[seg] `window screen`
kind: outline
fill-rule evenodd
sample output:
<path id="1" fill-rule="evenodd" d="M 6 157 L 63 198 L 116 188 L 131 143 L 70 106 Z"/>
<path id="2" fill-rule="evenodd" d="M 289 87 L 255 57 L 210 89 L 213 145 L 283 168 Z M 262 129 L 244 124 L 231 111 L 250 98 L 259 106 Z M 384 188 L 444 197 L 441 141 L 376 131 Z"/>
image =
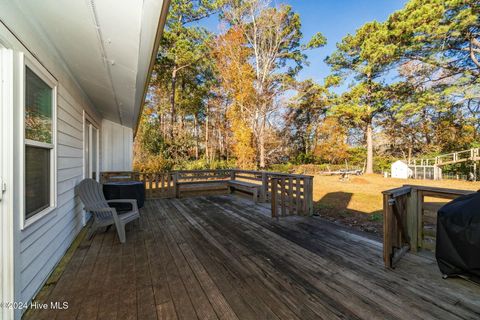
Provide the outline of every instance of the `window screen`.
<path id="1" fill-rule="evenodd" d="M 50 207 L 50 170 L 51 166 L 50 161 L 50 149 L 35 147 L 27 145 L 25 148 L 25 197 L 26 219 L 27 219 L 46 208 Z"/>
<path id="2" fill-rule="evenodd" d="M 51 206 L 52 174 L 51 176 L 52 164 L 52 152 L 53 148 L 52 129 L 53 89 L 28 67 L 25 67 L 25 86 L 24 90 L 25 112 L 25 198 L 25 218 L 27 219 L 47 208 Z"/>
<path id="3" fill-rule="evenodd" d="M 25 97 L 25 138 L 31 140 L 47 143 L 52 143 L 52 89 L 30 69 L 26 66 Z"/>

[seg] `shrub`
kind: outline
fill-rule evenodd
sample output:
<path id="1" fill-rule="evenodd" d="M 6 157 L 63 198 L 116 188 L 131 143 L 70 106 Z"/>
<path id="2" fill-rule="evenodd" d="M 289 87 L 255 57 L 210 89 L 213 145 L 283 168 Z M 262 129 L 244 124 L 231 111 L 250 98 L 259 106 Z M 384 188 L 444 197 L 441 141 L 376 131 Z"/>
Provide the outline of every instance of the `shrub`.
<path id="1" fill-rule="evenodd" d="M 360 167 L 364 168 L 363 167 L 366 160 L 366 148 L 364 147 L 353 147 L 348 149 L 348 159 L 349 165 Z"/>
<path id="2" fill-rule="evenodd" d="M 297 164 L 307 164 L 315 162 L 316 158 L 312 153 L 299 153 L 294 159 L 294 163 Z"/>
<path id="3" fill-rule="evenodd" d="M 376 222 L 379 221 L 383 221 L 383 214 L 381 213 L 374 213 L 369 216 L 369 220 L 372 221 Z"/>
<path id="4" fill-rule="evenodd" d="M 393 157 L 389 156 L 375 156 L 374 159 L 374 172 L 379 173 L 381 173 L 385 171 L 389 171 L 391 168 L 391 164 L 397 160 Z"/>
<path id="5" fill-rule="evenodd" d="M 235 160 L 220 160 L 208 161 L 205 159 L 198 159 L 200 160 L 184 161 L 179 163 L 174 166 L 174 170 L 206 170 L 227 169 L 235 167 Z"/>
<path id="6" fill-rule="evenodd" d="M 135 157 L 134 161 L 133 166 L 134 171 L 145 172 L 164 172 L 172 170 L 174 164 L 171 159 L 166 159 L 163 155 L 149 155 L 141 157 Z"/>
<path id="7" fill-rule="evenodd" d="M 290 173 L 290 172 L 294 171 L 294 165 L 290 163 L 283 163 L 279 164 L 272 164 L 269 169 L 269 171 L 286 173 Z"/>

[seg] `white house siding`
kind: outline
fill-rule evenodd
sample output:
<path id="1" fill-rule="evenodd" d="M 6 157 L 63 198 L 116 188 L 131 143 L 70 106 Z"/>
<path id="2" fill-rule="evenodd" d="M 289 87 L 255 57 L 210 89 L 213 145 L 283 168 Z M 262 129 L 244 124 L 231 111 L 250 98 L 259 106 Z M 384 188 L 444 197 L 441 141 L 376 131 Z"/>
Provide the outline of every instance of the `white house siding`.
<path id="1" fill-rule="evenodd" d="M 29 302 L 41 288 L 82 227 L 82 206 L 73 189 L 83 177 L 84 172 L 83 129 L 83 109 L 98 123 L 101 123 L 101 117 L 77 83 L 61 58 L 44 36 L 36 33 L 37 29 L 29 24 L 29 20 L 17 19 L 23 15 L 9 2 L 1 2 L 0 7 L 0 40 L 8 49 L 12 49 L 14 53 L 17 73 L 19 69 L 18 58 L 22 52 L 29 60 L 40 62 L 47 71 L 58 81 L 57 90 L 57 164 L 57 198 L 55 210 L 21 230 L 23 214 L 18 206 L 22 200 L 18 196 L 23 185 L 19 178 L 14 179 L 10 188 L 13 193 L 14 242 L 14 291 L 15 301 Z M 3 156 L 12 158 L 14 176 L 18 177 L 23 165 L 18 151 L 24 146 L 17 134 L 12 137 L 15 146 L 13 154 Z M 19 112 L 18 83 L 14 82 L 14 105 L 15 123 L 22 123 L 23 119 Z M 16 309 L 14 318 L 19 318 L 24 310 Z M 18 126 L 13 129 L 17 132 L 22 129 Z"/>
<path id="2" fill-rule="evenodd" d="M 82 105 L 73 99 L 65 87 L 59 84 L 57 99 L 57 209 L 39 221 L 21 232 L 20 243 L 21 301 L 30 301 L 41 287 L 55 266 L 62 257 L 82 227 L 82 206 L 79 198 L 75 194 L 74 188 L 83 179 L 83 110 Z"/>
<path id="3" fill-rule="evenodd" d="M 102 165 L 101 166 L 103 171 L 128 171 L 132 170 L 133 147 L 133 131 L 132 129 L 105 119 L 102 121 L 101 144 L 101 161 Z"/>
<path id="4" fill-rule="evenodd" d="M 133 131 L 130 127 L 136 124 L 148 70 L 158 42 L 157 24 L 161 13 L 165 19 L 166 11 L 162 0 L 132 1 L 128 6 L 117 7 L 113 12 L 109 1 L 67 1 L 60 6 L 58 1 L 19 1 L 0 1 L 0 43 L 13 51 L 14 74 L 8 79 L 13 85 L 12 95 L 13 105 L 9 110 L 12 114 L 12 153 L 0 156 L 7 159 L 9 164 L 8 186 L 5 195 L 10 201 L 12 218 L 5 225 L 14 232 L 13 246 L 14 294 L 15 301 L 29 302 L 41 288 L 82 227 L 82 206 L 75 194 L 75 187 L 85 174 L 84 148 L 84 114 L 88 114 L 89 121 L 99 126 L 100 148 L 98 155 L 100 171 L 113 170 L 131 170 Z M 23 196 L 23 129 L 22 99 L 19 89 L 23 86 L 21 76 L 23 70 L 22 55 L 44 73 L 57 85 L 56 131 L 56 205 L 53 211 L 37 216 L 24 227 Z M 19 319 L 23 310 L 17 309 L 14 318 Z M 126 23 L 123 29 L 117 24 L 124 19 Z M 102 118 L 120 122 L 123 126 Z M 4 261 L 13 259 L 8 255 Z M 10 287 L 8 295 L 13 295 Z"/>

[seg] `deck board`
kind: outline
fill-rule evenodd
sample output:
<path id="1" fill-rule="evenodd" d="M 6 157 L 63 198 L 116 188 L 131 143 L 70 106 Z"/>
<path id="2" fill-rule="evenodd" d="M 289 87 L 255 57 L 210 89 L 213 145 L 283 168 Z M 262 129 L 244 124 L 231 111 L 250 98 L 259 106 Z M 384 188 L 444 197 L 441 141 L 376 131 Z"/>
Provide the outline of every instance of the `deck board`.
<path id="1" fill-rule="evenodd" d="M 407 254 L 395 270 L 384 269 L 382 259 L 382 246 L 376 239 L 317 218 L 295 216 L 276 219 L 269 218 L 269 207 L 254 204 L 249 200 L 234 196 L 215 196 L 175 199 L 148 200 L 139 220 L 127 225 L 127 244 L 120 244 L 113 228 L 104 233 L 99 233 L 91 240 L 85 239 L 74 254 L 57 283 L 39 296 L 40 302 L 69 301 L 69 310 L 37 310 L 27 313 L 26 319 L 285 319 L 480 319 L 480 286 L 460 279 L 442 280 L 434 260 L 427 255 Z"/>

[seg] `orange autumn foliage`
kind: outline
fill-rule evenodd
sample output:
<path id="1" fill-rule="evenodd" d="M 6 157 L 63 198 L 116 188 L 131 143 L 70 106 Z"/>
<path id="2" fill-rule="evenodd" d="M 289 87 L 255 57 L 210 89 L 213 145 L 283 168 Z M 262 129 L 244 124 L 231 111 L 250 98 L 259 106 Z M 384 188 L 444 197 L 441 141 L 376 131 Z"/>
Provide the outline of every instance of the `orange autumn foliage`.
<path id="1" fill-rule="evenodd" d="M 246 40 L 242 31 L 238 28 L 232 28 L 226 33 L 218 38 L 212 51 L 215 59 L 216 69 L 223 89 L 229 103 L 227 112 L 227 116 L 230 123 L 234 140 L 233 151 L 237 161 L 237 166 L 241 168 L 251 168 L 255 166 L 256 150 L 254 144 L 253 131 L 251 126 L 255 100 L 254 81 L 255 77 L 253 67 L 248 63 L 248 59 L 251 54 L 251 49 L 245 46 Z"/>
<path id="2" fill-rule="evenodd" d="M 347 135 L 347 131 L 344 126 L 338 122 L 338 119 L 334 117 L 326 117 L 316 130 L 316 135 L 319 142 L 316 145 L 313 152 L 315 156 L 319 158 L 323 162 L 334 164 L 340 164 L 348 158 L 348 146 L 346 141 Z"/>

